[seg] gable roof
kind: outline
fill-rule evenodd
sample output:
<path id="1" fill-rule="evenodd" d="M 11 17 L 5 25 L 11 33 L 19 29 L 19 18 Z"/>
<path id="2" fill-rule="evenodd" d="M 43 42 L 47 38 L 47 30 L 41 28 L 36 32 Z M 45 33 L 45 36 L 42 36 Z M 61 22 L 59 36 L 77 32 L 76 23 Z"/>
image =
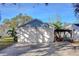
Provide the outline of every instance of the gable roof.
<path id="1" fill-rule="evenodd" d="M 18 27 L 30 26 L 31 27 L 41 27 L 44 23 L 41 21 L 37 19 L 34 19 L 30 21 L 29 22 L 24 24 Z"/>
<path id="2" fill-rule="evenodd" d="M 75 24 L 73 25 L 79 26 L 79 24 Z"/>

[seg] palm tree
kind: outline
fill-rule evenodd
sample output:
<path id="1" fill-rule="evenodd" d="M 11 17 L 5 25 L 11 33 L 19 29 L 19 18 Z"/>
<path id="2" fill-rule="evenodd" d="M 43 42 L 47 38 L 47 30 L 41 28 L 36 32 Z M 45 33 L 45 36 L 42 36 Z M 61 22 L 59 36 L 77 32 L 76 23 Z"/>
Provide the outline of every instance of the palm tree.
<path id="1" fill-rule="evenodd" d="M 56 29 L 62 29 L 62 24 L 60 20 L 60 16 L 58 14 L 56 17 L 56 20 L 53 24 L 53 25 L 55 28 Z"/>
<path id="2" fill-rule="evenodd" d="M 9 29 L 7 33 L 11 35 L 10 36 L 14 38 L 14 42 L 17 42 L 17 38 L 16 33 L 17 35 L 15 28 L 12 28 L 10 31 Z"/>
<path id="3" fill-rule="evenodd" d="M 62 23 L 58 21 L 54 23 L 53 24 L 56 30 L 57 29 L 62 29 Z"/>

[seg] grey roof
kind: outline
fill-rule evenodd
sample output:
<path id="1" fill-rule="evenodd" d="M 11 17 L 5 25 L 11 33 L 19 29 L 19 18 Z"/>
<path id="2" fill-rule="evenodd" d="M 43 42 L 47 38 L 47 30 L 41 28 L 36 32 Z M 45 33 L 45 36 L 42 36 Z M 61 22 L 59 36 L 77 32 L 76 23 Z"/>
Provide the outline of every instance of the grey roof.
<path id="1" fill-rule="evenodd" d="M 41 27 L 43 25 L 48 25 L 48 23 L 45 23 L 37 19 L 34 19 L 30 21 L 29 22 L 22 25 L 17 28 L 26 26 L 35 27 Z"/>
<path id="2" fill-rule="evenodd" d="M 73 24 L 75 25 L 79 27 L 79 24 Z"/>

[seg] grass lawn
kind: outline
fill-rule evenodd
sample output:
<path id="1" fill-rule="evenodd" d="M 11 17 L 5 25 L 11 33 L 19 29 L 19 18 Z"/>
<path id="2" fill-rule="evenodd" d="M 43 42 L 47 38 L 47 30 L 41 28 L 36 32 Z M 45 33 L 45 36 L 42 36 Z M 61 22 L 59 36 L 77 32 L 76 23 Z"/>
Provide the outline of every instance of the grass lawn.
<path id="1" fill-rule="evenodd" d="M 14 37 L 4 37 L 0 38 L 0 50 L 1 50 L 13 44 L 14 43 L 13 38 Z"/>

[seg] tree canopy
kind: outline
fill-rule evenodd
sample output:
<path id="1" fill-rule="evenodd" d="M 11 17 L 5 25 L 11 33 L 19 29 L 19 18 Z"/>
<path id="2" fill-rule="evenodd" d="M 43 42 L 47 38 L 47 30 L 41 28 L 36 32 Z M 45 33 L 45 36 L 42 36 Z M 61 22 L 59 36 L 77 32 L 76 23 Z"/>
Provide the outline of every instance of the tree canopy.
<path id="1" fill-rule="evenodd" d="M 73 4 L 75 15 L 78 19 L 79 17 L 79 3 L 73 3 Z"/>
<path id="2" fill-rule="evenodd" d="M 56 18 L 55 22 L 52 22 L 51 27 L 52 25 L 56 28 L 54 29 L 62 29 L 63 25 L 62 27 L 62 22 L 60 20 L 60 16 L 57 15 Z"/>
<path id="3" fill-rule="evenodd" d="M 31 18 L 33 17 L 26 15 L 25 15 L 21 13 L 17 15 L 9 20 L 10 19 L 4 19 L 3 23 L 7 25 L 8 26 L 10 27 L 8 28 L 16 28 L 16 27 L 25 23 L 33 19 Z"/>

